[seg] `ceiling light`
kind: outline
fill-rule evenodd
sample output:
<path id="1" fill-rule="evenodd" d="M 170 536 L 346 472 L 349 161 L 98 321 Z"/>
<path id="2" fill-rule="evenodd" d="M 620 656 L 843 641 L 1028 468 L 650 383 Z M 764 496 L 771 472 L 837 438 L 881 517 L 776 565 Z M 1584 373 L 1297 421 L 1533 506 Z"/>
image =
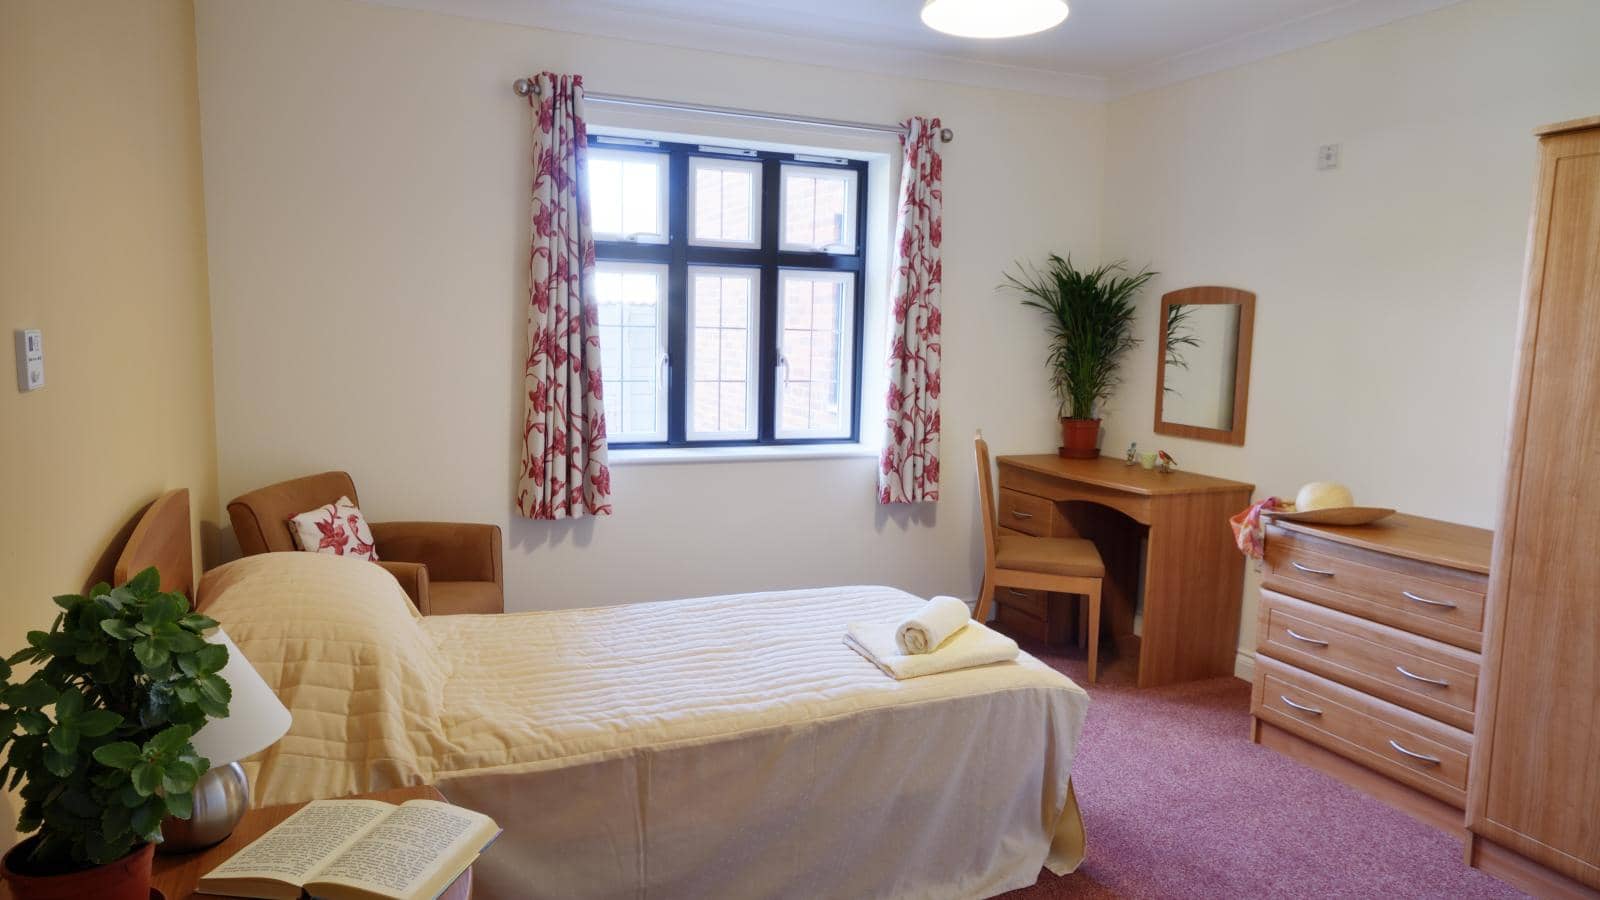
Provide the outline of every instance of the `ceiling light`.
<path id="1" fill-rule="evenodd" d="M 925 0 L 921 15 L 923 23 L 938 31 L 962 37 L 985 38 L 1006 38 L 1036 33 L 1055 27 L 1067 18 L 1069 10 L 1065 0 Z"/>

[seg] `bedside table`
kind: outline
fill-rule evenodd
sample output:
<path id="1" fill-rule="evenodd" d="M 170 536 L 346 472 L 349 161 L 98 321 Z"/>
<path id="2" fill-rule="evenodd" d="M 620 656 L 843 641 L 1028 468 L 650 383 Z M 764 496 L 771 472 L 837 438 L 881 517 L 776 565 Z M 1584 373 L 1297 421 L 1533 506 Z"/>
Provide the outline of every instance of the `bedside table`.
<path id="1" fill-rule="evenodd" d="M 191 853 L 169 855 L 157 854 L 154 859 L 152 885 L 167 900 L 214 897 L 219 895 L 196 893 L 195 888 L 200 877 L 301 808 L 303 803 L 250 809 L 244 816 L 230 837 L 213 847 Z M 446 802 L 446 798 L 432 786 L 416 786 L 359 794 L 340 799 L 369 799 L 398 804 L 417 799 L 424 799 Z M 440 896 L 440 900 L 469 900 L 471 893 L 472 870 L 469 866 Z"/>

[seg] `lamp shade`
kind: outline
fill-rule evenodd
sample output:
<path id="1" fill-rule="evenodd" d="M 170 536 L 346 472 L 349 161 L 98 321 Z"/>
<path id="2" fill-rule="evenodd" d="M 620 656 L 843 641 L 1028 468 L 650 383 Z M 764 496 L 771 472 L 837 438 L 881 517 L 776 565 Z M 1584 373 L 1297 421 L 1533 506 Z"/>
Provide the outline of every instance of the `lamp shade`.
<path id="1" fill-rule="evenodd" d="M 205 637 L 211 642 L 226 646 L 229 659 L 219 674 L 231 687 L 228 717 L 209 721 L 191 738 L 197 753 L 208 759 L 213 767 L 225 766 L 268 747 L 286 733 L 292 721 L 291 715 L 244 655 L 220 627 Z"/>
<path id="2" fill-rule="evenodd" d="M 923 23 L 937 31 L 962 37 L 985 38 L 1015 37 L 1044 31 L 1054 27 L 1067 18 L 1069 10 L 1066 0 L 925 0 L 921 15 Z"/>

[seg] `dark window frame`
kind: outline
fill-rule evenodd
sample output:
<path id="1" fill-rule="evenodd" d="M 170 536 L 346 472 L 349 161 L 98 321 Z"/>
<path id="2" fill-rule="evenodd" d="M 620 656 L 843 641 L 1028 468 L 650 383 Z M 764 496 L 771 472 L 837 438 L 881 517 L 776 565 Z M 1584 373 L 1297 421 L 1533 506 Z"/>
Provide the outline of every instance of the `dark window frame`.
<path id="1" fill-rule="evenodd" d="M 608 142 L 605 135 L 590 135 L 589 147 L 637 153 L 656 153 L 667 157 L 668 185 L 667 243 L 652 243 L 595 239 L 596 261 L 646 263 L 667 266 L 668 438 L 664 441 L 611 442 L 613 449 L 695 448 L 837 444 L 860 444 L 863 346 L 864 342 L 868 164 L 865 160 L 841 158 L 838 162 L 818 162 L 820 156 L 766 151 L 718 152 L 710 146 L 659 141 L 645 147 L 637 137 Z M 780 323 L 777 318 L 779 273 L 782 269 L 853 273 L 853 323 L 849 353 L 851 365 L 849 436 L 776 438 L 776 393 Z M 756 269 L 759 273 L 757 356 L 757 435 L 756 439 L 687 440 L 688 339 L 688 269 L 692 265 Z M 691 156 L 761 163 L 761 240 L 759 248 L 697 246 L 689 243 L 689 160 Z M 854 253 L 780 251 L 782 168 L 786 165 L 856 173 Z"/>

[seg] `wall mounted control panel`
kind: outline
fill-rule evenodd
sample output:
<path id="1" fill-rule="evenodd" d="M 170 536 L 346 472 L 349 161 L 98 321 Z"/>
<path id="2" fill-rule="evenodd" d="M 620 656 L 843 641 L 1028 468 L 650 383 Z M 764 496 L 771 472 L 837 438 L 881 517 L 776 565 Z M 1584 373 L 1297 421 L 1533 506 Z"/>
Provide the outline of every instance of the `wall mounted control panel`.
<path id="1" fill-rule="evenodd" d="M 36 390 L 44 386 L 44 360 L 41 331 L 36 329 L 18 329 L 15 333 L 18 386 L 19 392 L 28 392 Z"/>

